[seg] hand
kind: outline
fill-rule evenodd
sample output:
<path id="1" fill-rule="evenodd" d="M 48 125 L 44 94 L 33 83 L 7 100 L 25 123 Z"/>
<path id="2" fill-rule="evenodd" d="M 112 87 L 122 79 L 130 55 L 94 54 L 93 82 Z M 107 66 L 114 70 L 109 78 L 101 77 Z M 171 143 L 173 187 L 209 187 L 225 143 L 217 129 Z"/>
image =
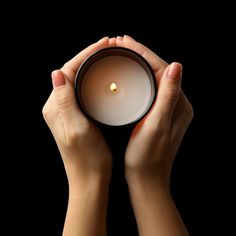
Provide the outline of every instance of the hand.
<path id="1" fill-rule="evenodd" d="M 170 173 L 173 160 L 186 130 L 193 116 L 192 107 L 183 93 L 181 89 L 182 67 L 180 63 L 173 63 L 169 65 L 146 47 L 127 36 L 122 37 L 118 37 L 116 41 L 116 45 L 126 47 L 131 49 L 142 55 L 151 65 L 155 74 L 158 86 L 158 91 L 157 98 L 150 112 L 137 124 L 132 133 L 127 148 L 125 156 L 125 170 L 131 202 L 134 210 L 140 236 L 152 236 L 156 235 L 165 236 L 169 235 L 174 236 L 187 236 L 189 234 L 176 208 L 173 200 L 170 195 L 169 186 Z"/>
<path id="2" fill-rule="evenodd" d="M 69 183 L 71 185 L 80 181 L 84 183 L 92 178 L 104 177 L 108 179 L 110 178 L 111 172 L 112 158 L 111 153 L 102 135 L 95 125 L 86 118 L 78 108 L 74 94 L 73 84 L 77 70 L 81 64 L 89 55 L 98 50 L 109 46 L 109 38 L 103 38 L 103 39 L 87 48 L 64 65 L 61 70 L 52 71 L 53 90 L 49 98 L 43 108 L 43 115 L 55 139 L 61 154 L 65 167 Z"/>
<path id="3" fill-rule="evenodd" d="M 158 86 L 158 93 L 157 98 L 153 107 L 146 117 L 137 124 L 131 135 L 127 148 L 125 156 L 125 165 L 127 177 L 134 176 L 139 176 L 143 178 L 158 176 L 167 181 L 168 183 L 172 163 L 185 132 L 193 116 L 192 107 L 181 89 L 182 67 L 180 63 L 173 63 L 169 65 L 150 50 L 141 44 L 127 36 L 122 37 L 124 38 L 119 37 L 116 42 L 117 46 L 121 46 L 129 48 L 139 53 L 149 62 L 153 69 L 155 74 Z"/>
<path id="4" fill-rule="evenodd" d="M 77 106 L 74 94 L 73 84 L 76 73 L 82 62 L 91 54 L 100 49 L 114 45 L 114 38 L 110 40 L 106 37 L 85 49 L 63 66 L 61 70 L 52 71 L 53 90 L 43 109 L 43 115 L 56 141 L 62 157 L 67 175 L 69 184 L 69 196 L 67 212 L 63 232 L 63 236 L 92 235 L 106 235 L 106 214 L 108 198 L 109 182 L 111 176 L 112 162 L 111 152 L 106 143 L 102 135 L 96 127 L 82 113 Z"/>

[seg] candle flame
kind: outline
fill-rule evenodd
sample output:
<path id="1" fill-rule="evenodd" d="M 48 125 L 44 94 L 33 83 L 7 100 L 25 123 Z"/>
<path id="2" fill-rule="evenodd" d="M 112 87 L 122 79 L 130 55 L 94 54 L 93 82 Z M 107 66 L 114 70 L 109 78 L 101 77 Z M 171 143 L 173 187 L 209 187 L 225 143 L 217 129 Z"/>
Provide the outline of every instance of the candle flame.
<path id="1" fill-rule="evenodd" d="M 111 92 L 115 92 L 113 93 L 117 92 L 117 88 L 118 90 L 116 83 L 112 82 L 114 83 L 111 83 L 110 88 Z"/>

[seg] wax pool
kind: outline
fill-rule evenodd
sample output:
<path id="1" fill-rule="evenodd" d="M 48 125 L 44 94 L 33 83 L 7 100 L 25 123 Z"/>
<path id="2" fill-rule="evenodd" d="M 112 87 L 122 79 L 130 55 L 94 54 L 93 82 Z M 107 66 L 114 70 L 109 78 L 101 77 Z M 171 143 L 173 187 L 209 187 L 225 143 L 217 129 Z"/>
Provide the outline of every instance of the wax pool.
<path id="1" fill-rule="evenodd" d="M 152 81 L 142 66 L 134 60 L 128 57 L 117 55 L 112 56 L 108 56 L 101 59 L 92 64 L 85 74 L 81 84 L 81 98 L 83 106 L 88 114 L 96 120 L 104 124 L 115 126 L 119 126 L 134 122 L 144 115 L 150 107 L 153 101 L 154 93 L 154 86 Z"/>

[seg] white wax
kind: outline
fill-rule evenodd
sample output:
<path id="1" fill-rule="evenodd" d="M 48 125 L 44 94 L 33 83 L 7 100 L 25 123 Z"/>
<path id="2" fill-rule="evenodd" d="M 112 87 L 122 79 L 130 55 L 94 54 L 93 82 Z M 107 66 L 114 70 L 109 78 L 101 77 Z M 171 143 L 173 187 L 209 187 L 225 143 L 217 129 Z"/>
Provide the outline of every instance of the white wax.
<path id="1" fill-rule="evenodd" d="M 150 102 L 153 99 L 154 89 L 148 76 L 144 69 L 136 62 L 129 58 L 121 56 L 109 56 L 95 62 L 86 73 L 81 84 L 81 93 L 82 101 L 89 115 L 99 122 L 110 125 L 117 126 L 127 124 L 139 119 L 150 107 Z M 115 83 L 117 90 L 113 92 L 110 88 L 112 83 Z"/>

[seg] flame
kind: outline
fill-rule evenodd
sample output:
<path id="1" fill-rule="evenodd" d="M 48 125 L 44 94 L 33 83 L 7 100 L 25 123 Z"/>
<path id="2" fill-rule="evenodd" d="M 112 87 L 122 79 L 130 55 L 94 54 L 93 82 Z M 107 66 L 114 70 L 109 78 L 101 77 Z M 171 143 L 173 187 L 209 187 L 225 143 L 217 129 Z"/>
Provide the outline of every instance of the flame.
<path id="1" fill-rule="evenodd" d="M 111 83 L 110 88 L 111 92 L 115 92 L 113 93 L 117 92 L 118 88 L 116 84 L 117 83 L 112 82 L 114 83 Z"/>

